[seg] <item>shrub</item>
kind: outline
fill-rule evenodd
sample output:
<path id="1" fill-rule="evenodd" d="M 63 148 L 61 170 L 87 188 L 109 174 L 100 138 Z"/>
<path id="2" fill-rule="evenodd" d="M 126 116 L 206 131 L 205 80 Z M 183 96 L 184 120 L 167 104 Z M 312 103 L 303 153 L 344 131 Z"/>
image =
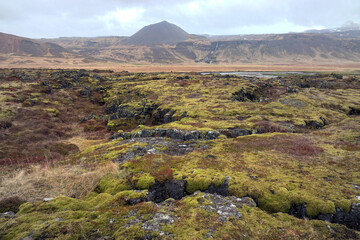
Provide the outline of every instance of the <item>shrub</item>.
<path id="1" fill-rule="evenodd" d="M 12 127 L 12 123 L 9 121 L 0 121 L 0 129 L 6 129 Z"/>
<path id="2" fill-rule="evenodd" d="M 324 149 L 316 146 L 311 140 L 302 136 L 296 135 L 290 135 L 280 134 L 269 137 L 252 136 L 250 142 L 248 138 L 237 139 L 233 146 L 229 150 L 233 152 L 244 152 L 250 149 L 259 151 L 270 150 L 274 150 L 278 152 L 287 154 L 292 155 L 298 157 L 315 156 L 323 152 Z"/>
<path id="3" fill-rule="evenodd" d="M 157 172 L 156 172 L 152 174 L 158 181 L 163 182 L 166 180 L 172 180 L 173 178 L 173 173 L 174 171 L 170 168 L 164 168 L 166 169 L 162 169 Z"/>

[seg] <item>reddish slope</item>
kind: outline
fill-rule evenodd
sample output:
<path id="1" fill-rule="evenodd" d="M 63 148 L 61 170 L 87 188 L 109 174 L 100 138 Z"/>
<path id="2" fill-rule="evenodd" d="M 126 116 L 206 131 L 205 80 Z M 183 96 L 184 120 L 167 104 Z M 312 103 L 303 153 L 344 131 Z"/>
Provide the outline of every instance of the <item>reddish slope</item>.
<path id="1" fill-rule="evenodd" d="M 4 33 L 0 33 L 0 53 L 7 54 L 25 55 L 29 55 L 37 57 L 42 56 L 49 54 L 55 56 L 62 56 L 62 53 L 67 51 L 62 47 L 53 43 L 49 43 L 41 42 L 34 40 Z"/>

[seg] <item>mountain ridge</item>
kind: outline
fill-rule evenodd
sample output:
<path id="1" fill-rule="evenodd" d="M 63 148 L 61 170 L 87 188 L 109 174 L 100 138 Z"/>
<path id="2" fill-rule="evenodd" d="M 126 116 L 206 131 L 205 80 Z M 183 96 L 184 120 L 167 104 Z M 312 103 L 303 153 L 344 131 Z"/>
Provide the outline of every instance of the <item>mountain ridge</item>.
<path id="1" fill-rule="evenodd" d="M 40 39 L 35 40 L 3 34 L 14 40 L 0 41 L 0 53 L 2 53 L 2 59 L 10 59 L 12 54 L 19 55 L 29 55 L 33 57 L 42 57 L 55 56 L 61 61 L 65 61 L 63 55 L 66 51 L 73 54 L 74 60 L 77 64 L 99 62 L 147 64 L 157 63 L 162 64 L 194 64 L 198 63 L 213 64 L 290 64 L 317 63 L 321 64 L 356 63 L 360 61 L 360 31 L 351 30 L 336 32 L 312 33 L 265 34 L 206 37 L 197 35 L 191 35 L 173 24 L 164 21 L 159 23 L 146 26 L 130 37 L 119 37 L 113 36 L 109 37 Z M 8 41 L 12 43 L 9 48 Z M 163 34 L 171 38 L 166 38 Z"/>

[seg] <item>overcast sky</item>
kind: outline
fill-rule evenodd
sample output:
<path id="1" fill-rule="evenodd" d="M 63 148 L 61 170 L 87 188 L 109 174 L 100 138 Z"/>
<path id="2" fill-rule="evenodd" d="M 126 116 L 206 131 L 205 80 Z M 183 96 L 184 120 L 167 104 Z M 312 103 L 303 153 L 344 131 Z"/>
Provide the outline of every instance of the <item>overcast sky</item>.
<path id="1" fill-rule="evenodd" d="M 308 29 L 318 29 L 338 27 L 348 21 L 360 23 L 360 0 L 176 0 L 172 1 L 168 0 L 0 0 L 0 32 L 8 33 L 33 38 L 45 38 L 82 36 L 86 37 L 101 36 L 129 36 L 146 25 L 166 20 L 179 26 L 189 33 L 219 35 L 236 34 L 273 33 L 298 32 Z"/>

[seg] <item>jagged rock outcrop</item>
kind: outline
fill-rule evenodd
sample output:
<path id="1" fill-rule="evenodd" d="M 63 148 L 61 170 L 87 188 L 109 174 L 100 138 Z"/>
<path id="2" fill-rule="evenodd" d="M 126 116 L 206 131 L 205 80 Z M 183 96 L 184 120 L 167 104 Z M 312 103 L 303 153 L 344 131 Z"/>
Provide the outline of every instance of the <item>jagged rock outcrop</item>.
<path id="1" fill-rule="evenodd" d="M 249 101 L 259 101 L 259 97 L 255 94 L 255 90 L 252 88 L 243 88 L 237 91 L 232 94 L 231 99 L 234 101 L 238 101 L 242 102 Z"/>
<path id="2" fill-rule="evenodd" d="M 150 201 L 156 203 L 160 203 L 165 201 L 170 198 L 172 199 L 179 200 L 188 195 L 186 188 L 187 183 L 186 179 L 181 180 L 177 180 L 173 179 L 169 180 L 168 179 L 162 182 L 156 180 L 154 185 L 151 186 L 147 191 L 146 196 L 142 195 L 139 197 L 126 199 L 126 203 L 130 205 L 134 205 L 143 202 Z M 225 177 L 224 183 L 217 185 L 211 183 L 208 188 L 203 191 L 204 193 L 215 194 L 226 197 L 229 196 L 229 177 Z"/>
<path id="3" fill-rule="evenodd" d="M 210 213 L 216 213 L 220 222 L 224 223 L 232 218 L 238 219 L 242 218 L 242 214 L 238 210 L 245 205 L 248 207 L 256 207 L 256 203 L 249 197 L 237 198 L 233 196 L 225 197 L 217 194 L 205 193 L 199 191 L 187 196 L 181 200 L 196 199 L 200 204 L 199 208 L 205 210 Z M 125 225 L 125 229 L 135 225 L 140 225 L 142 229 L 148 232 L 144 239 L 153 239 L 153 233 L 159 234 L 161 236 L 166 236 L 171 238 L 175 237 L 172 234 L 162 230 L 162 225 L 173 225 L 179 218 L 174 215 L 172 211 L 168 211 L 174 206 L 175 200 L 171 198 L 163 202 L 160 202 L 157 206 L 164 211 L 159 211 L 153 214 L 150 218 L 145 220 L 140 217 L 136 210 L 132 210 L 125 218 L 131 218 Z M 207 238 L 212 238 L 212 235 L 217 229 L 209 229 L 209 232 L 206 234 Z"/>
<path id="4" fill-rule="evenodd" d="M 188 131 L 176 129 L 162 129 L 156 128 L 158 129 L 154 129 L 142 130 L 136 133 L 126 132 L 116 133 L 109 138 L 114 139 L 120 138 L 127 139 L 137 138 L 160 137 L 167 137 L 172 139 L 185 140 L 183 141 L 194 140 L 211 140 L 216 139 L 222 134 L 230 138 L 235 138 L 241 136 L 250 135 L 257 132 L 257 130 L 239 129 L 240 128 L 223 129 L 216 131 Z"/>
<path id="5" fill-rule="evenodd" d="M 185 188 L 186 181 L 182 180 L 167 180 L 162 183 L 156 180 L 155 185 L 153 185 L 149 190 L 148 197 L 149 201 L 151 201 L 157 203 L 162 202 L 169 198 L 172 198 L 176 200 L 179 200 L 184 197 L 186 193 Z"/>
<path id="6" fill-rule="evenodd" d="M 160 108 L 159 104 L 149 101 L 143 101 L 140 105 L 134 106 L 127 104 L 120 104 L 120 105 L 116 102 L 107 105 L 105 112 L 109 115 L 110 120 L 120 119 L 127 120 L 135 120 L 139 124 L 153 124 L 157 125 L 164 124 L 180 120 L 187 116 L 186 112 L 179 116 L 175 116 L 176 111 L 172 109 L 164 108 L 166 109 Z"/>
<path id="7" fill-rule="evenodd" d="M 360 115 L 360 107 L 356 107 L 352 106 L 353 107 L 349 107 L 350 110 L 348 114 L 351 115 Z"/>
<path id="8" fill-rule="evenodd" d="M 306 205 L 305 203 L 301 204 L 296 204 L 292 203 L 289 212 L 289 214 L 298 218 L 303 219 L 307 218 L 310 219 L 316 219 L 344 225 L 349 228 L 354 229 L 359 231 L 360 229 L 360 204 L 358 203 L 352 205 L 349 212 L 345 212 L 342 208 L 336 208 L 336 213 L 332 214 L 321 214 L 315 217 L 312 218 L 306 214 Z"/>
<path id="9" fill-rule="evenodd" d="M 321 117 L 320 116 L 319 120 L 313 120 L 305 121 L 307 127 L 316 129 L 320 129 L 327 125 L 327 122 L 325 118 Z"/>
<path id="10" fill-rule="evenodd" d="M 229 129 L 219 130 L 220 133 L 228 137 L 229 138 L 235 138 L 240 136 L 244 136 L 253 134 L 253 131 L 248 129 L 232 128 Z M 258 130 L 255 131 L 258 132 Z"/>

